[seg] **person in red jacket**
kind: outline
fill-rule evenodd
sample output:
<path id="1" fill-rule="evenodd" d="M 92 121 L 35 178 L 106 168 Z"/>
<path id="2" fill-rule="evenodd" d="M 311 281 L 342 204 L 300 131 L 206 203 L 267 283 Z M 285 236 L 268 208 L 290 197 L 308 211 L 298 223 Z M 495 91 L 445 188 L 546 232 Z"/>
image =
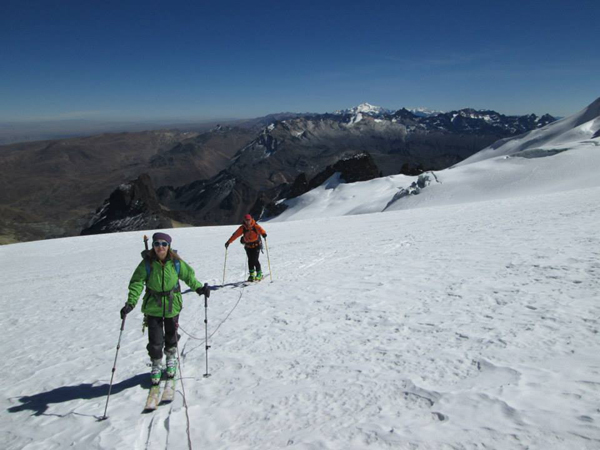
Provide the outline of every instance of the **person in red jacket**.
<path id="1" fill-rule="evenodd" d="M 242 225 L 236 230 L 225 244 L 226 249 L 236 238 L 242 236 L 241 242 L 243 243 L 247 254 L 249 271 L 250 273 L 248 281 L 260 281 L 263 277 L 259 257 L 262 246 L 261 238 L 266 238 L 268 233 L 259 225 L 255 221 L 250 214 L 246 214 L 243 221 Z"/>

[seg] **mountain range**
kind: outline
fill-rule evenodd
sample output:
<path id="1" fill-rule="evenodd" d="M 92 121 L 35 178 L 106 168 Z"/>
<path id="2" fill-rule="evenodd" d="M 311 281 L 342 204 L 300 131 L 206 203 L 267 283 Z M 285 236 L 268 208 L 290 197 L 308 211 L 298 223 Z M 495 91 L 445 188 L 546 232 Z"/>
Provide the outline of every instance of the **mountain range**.
<path id="1" fill-rule="evenodd" d="M 421 173 L 426 170 L 439 170 L 457 163 L 499 140 L 543 127 L 555 120 L 549 115 L 506 116 L 493 111 L 462 110 L 426 115 L 414 113 L 404 108 L 394 111 L 365 104 L 354 108 L 323 114 L 283 113 L 250 120 L 231 126 L 216 126 L 207 131 L 158 130 L 134 133 L 107 134 L 72 139 L 14 144 L 0 147 L 0 161 L 5 169 L 0 197 L 0 234 L 4 243 L 79 234 L 127 230 L 145 220 L 123 220 L 141 215 L 153 216 L 155 223 L 170 226 L 236 223 L 249 209 L 259 217 L 293 187 L 298 177 L 309 180 L 339 161 L 361 154 L 368 154 L 381 175 Z M 133 192 L 146 192 L 156 200 L 132 198 L 137 203 L 130 211 L 126 202 L 110 207 L 111 194 L 138 179 L 143 174 L 148 174 L 139 181 L 147 187 Z"/>

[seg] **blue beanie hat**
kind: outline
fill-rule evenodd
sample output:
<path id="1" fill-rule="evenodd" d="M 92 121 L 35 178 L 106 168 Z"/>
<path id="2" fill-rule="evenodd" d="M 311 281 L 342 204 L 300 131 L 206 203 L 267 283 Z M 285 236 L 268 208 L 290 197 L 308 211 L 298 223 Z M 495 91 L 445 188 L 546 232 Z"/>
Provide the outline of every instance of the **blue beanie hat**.
<path id="1" fill-rule="evenodd" d="M 168 235 L 168 234 L 160 232 L 156 232 L 158 233 L 154 233 L 152 237 L 153 242 L 157 241 L 158 240 L 163 240 L 169 243 L 169 245 L 171 244 L 172 240 L 171 236 Z"/>

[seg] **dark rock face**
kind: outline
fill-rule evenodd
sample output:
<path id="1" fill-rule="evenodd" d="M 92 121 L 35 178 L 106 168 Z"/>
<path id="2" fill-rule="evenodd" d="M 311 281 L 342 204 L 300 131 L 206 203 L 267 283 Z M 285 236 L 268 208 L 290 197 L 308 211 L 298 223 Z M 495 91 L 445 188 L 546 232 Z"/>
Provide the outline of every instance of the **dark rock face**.
<path id="1" fill-rule="evenodd" d="M 324 170 L 315 176 L 308 184 L 305 193 L 321 185 L 334 174 L 339 172 L 342 180 L 347 183 L 351 183 L 361 181 L 367 181 L 376 178 L 380 176 L 380 172 L 372 157 L 367 153 L 362 153 L 351 157 L 342 159 Z"/>
<path id="2" fill-rule="evenodd" d="M 301 195 L 309 190 L 309 183 L 307 177 L 305 173 L 301 173 L 297 177 L 293 183 L 290 187 L 288 192 L 285 198 L 293 198 L 297 197 Z"/>
<path id="3" fill-rule="evenodd" d="M 396 111 L 392 116 L 393 119 L 412 122 L 412 123 L 416 123 L 418 122 L 418 118 L 416 115 L 404 108 L 401 109 Z"/>
<path id="4" fill-rule="evenodd" d="M 82 231 L 81 235 L 97 234 L 118 231 L 132 231 L 141 229 L 162 228 L 170 228 L 174 225 L 160 205 L 149 175 L 143 173 L 136 180 L 120 185 L 110 196 Z"/>
<path id="5" fill-rule="evenodd" d="M 404 163 L 399 172 L 401 174 L 411 176 L 416 176 L 421 174 L 426 171 L 422 164 L 416 164 Z"/>
<path id="6" fill-rule="evenodd" d="M 232 217 L 237 217 L 241 220 L 242 216 L 247 214 L 250 207 L 255 202 L 259 192 L 255 187 L 242 178 L 236 176 L 225 170 L 209 181 L 200 181 L 176 188 L 170 187 L 162 187 L 158 192 L 158 197 L 162 204 L 168 208 L 172 217 L 179 221 L 196 225 L 214 225 L 226 223 Z"/>

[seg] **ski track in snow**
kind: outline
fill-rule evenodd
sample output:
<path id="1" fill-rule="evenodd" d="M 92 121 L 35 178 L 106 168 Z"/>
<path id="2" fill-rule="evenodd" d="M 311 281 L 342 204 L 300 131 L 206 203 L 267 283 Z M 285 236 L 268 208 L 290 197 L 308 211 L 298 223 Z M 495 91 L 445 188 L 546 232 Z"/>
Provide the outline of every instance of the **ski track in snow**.
<path id="1" fill-rule="evenodd" d="M 600 188 L 592 188 L 553 194 L 347 217 L 267 224 L 273 278 L 244 287 L 234 285 L 245 278 L 245 256 L 240 245 L 229 247 L 226 285 L 213 291 L 209 303 L 209 333 L 221 326 L 209 341 L 209 378 L 205 378 L 204 327 L 204 300 L 192 292 L 185 292 L 181 326 L 200 341 L 182 333 L 180 346 L 194 449 L 567 449 L 600 449 L 600 347 L 598 338 L 600 254 Z M 142 335 L 140 305 L 127 317 L 106 421 L 95 420 L 103 414 L 120 325 L 119 311 L 126 298 L 128 280 L 139 259 L 143 232 L 137 232 L 36 242 L 0 247 L 0 256 L 5 279 L 2 324 L 8 338 L 2 342 L 4 380 L 1 429 L 5 449 L 188 449 L 181 384 L 171 405 L 161 405 L 153 414 L 141 414 L 148 388 L 146 335 Z M 199 280 L 222 285 L 224 243 L 235 227 L 206 227 L 171 230 L 176 248 L 195 269 Z M 260 256 L 264 272 L 268 272 L 266 253 Z"/>

